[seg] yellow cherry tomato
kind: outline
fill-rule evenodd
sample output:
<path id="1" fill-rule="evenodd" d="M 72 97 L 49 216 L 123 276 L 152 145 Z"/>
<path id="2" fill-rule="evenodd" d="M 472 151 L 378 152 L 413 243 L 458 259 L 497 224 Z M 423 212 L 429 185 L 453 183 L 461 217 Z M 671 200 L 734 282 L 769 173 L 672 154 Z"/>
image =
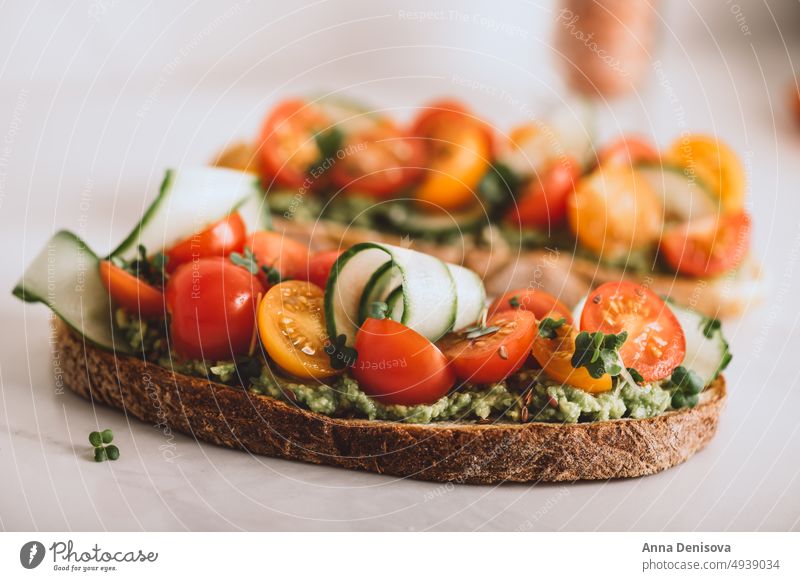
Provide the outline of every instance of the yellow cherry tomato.
<path id="1" fill-rule="evenodd" d="M 426 208 L 436 207 L 446 210 L 455 210 L 468 205 L 476 200 L 476 187 L 488 169 L 491 155 L 490 144 L 486 137 L 485 129 L 470 123 L 447 128 L 428 138 L 426 144 L 428 155 L 427 170 L 423 181 L 416 191 L 416 196 Z"/>
<path id="2" fill-rule="evenodd" d="M 742 164 L 734 151 L 715 137 L 706 135 L 689 135 L 678 139 L 671 146 L 666 154 L 667 159 L 685 168 L 692 173 L 718 195 L 722 211 L 727 213 L 743 210 L 746 186 L 746 174 Z"/>
<path id="3" fill-rule="evenodd" d="M 546 375 L 554 380 L 583 390 L 590 393 L 599 393 L 611 390 L 612 386 L 612 381 L 610 376 L 606 374 L 599 378 L 593 378 L 585 368 L 581 367 L 576 369 L 572 365 L 571 360 L 575 350 L 575 339 L 578 333 L 571 325 L 565 324 L 556 330 L 556 337 L 552 339 L 544 338 L 537 333 L 532 347 L 532 354 L 542 367 Z"/>
<path id="4" fill-rule="evenodd" d="M 232 144 L 222 151 L 213 162 L 213 166 L 228 168 L 246 172 L 252 173 L 257 175 L 259 170 L 258 165 L 258 153 L 255 145 L 244 141 L 240 141 Z"/>
<path id="5" fill-rule="evenodd" d="M 607 260 L 624 260 L 630 252 L 646 248 L 658 240 L 663 220 L 663 210 L 661 201 L 652 187 L 631 168 L 624 166 L 603 166 L 581 180 L 568 201 L 568 220 L 572 231 L 581 245 Z"/>
<path id="6" fill-rule="evenodd" d="M 340 373 L 331 367 L 329 357 L 325 350 L 327 334 L 324 318 L 323 291 L 315 285 L 306 281 L 289 280 L 272 287 L 263 298 L 258 309 L 258 328 L 261 341 L 268 354 L 282 369 L 294 376 L 305 379 L 322 379 Z"/>

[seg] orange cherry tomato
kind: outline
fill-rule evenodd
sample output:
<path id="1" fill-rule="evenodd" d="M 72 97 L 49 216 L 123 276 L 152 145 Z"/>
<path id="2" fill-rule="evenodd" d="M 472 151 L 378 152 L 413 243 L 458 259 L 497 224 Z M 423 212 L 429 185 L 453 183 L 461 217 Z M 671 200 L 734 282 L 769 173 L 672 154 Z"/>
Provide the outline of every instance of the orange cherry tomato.
<path id="1" fill-rule="evenodd" d="M 314 284 L 324 289 L 332 269 L 333 265 L 344 250 L 335 250 L 333 251 L 325 251 L 314 254 L 308 259 L 308 265 L 305 279 Z"/>
<path id="2" fill-rule="evenodd" d="M 332 173 L 333 182 L 340 188 L 370 194 L 379 198 L 389 198 L 399 193 L 412 184 L 421 173 L 424 162 L 424 152 L 421 142 L 402 133 L 393 123 L 386 122 L 377 124 L 368 130 L 348 137 L 342 147 L 343 156 L 336 161 Z"/>
<path id="3" fill-rule="evenodd" d="M 492 303 L 489 310 L 489 316 L 505 311 L 516 310 L 530 311 L 538 321 L 548 317 L 557 318 L 565 318 L 568 324 L 572 323 L 572 314 L 569 308 L 552 295 L 544 291 L 531 288 L 525 288 L 507 292 Z"/>
<path id="4" fill-rule="evenodd" d="M 624 135 L 615 139 L 602 148 L 598 153 L 598 164 L 603 165 L 607 164 L 620 165 L 631 167 L 638 163 L 654 163 L 660 161 L 660 153 L 649 141 L 642 137 L 633 135 Z"/>
<path id="5" fill-rule="evenodd" d="M 139 313 L 142 318 L 165 318 L 165 298 L 163 292 L 137 277 L 108 261 L 104 260 L 99 263 L 100 277 L 114 303 L 132 313 Z"/>
<path id="6" fill-rule="evenodd" d="M 581 331 L 612 333 L 628 332 L 628 338 L 620 349 L 621 358 L 626 367 L 637 369 L 646 382 L 657 381 L 670 376 L 672 372 L 684 359 L 686 350 L 685 336 L 682 327 L 673 313 L 660 297 L 644 286 L 628 281 L 604 283 L 589 294 L 581 315 Z"/>
<path id="7" fill-rule="evenodd" d="M 665 155 L 666 159 L 683 167 L 696 176 L 718 196 L 723 211 L 727 213 L 735 213 L 743 210 L 746 191 L 746 171 L 738 156 L 730 147 L 714 136 L 706 135 L 684 135 L 673 143 Z"/>
<path id="8" fill-rule="evenodd" d="M 248 242 L 249 247 L 253 253 L 260 267 L 275 268 L 283 279 L 304 279 L 307 273 L 306 269 L 309 259 L 309 251 L 307 246 L 280 233 L 271 231 L 258 231 L 253 233 Z M 268 286 L 265 273 L 261 272 L 258 277 Z"/>
<path id="9" fill-rule="evenodd" d="M 469 205 L 477 200 L 476 187 L 489 168 L 491 154 L 489 145 L 482 130 L 475 125 L 454 125 L 427 137 L 425 143 L 427 154 L 427 168 L 424 179 L 415 192 L 416 198 L 420 200 L 425 208 L 438 208 L 444 210 L 456 210 Z"/>
<path id="10" fill-rule="evenodd" d="M 268 185 L 273 183 L 290 188 L 299 188 L 304 185 L 310 168 L 323 157 L 314 136 L 331 128 L 332 122 L 318 105 L 299 99 L 291 99 L 278 104 L 265 120 L 261 130 L 259 151 L 264 182 Z"/>
<path id="11" fill-rule="evenodd" d="M 649 184 L 630 167 L 616 166 L 601 166 L 596 171 L 580 180 L 573 194 L 569 196 L 567 213 L 570 227 L 582 246 L 608 261 L 626 259 L 630 252 L 648 248 L 656 243 L 661 232 L 663 208 L 659 197 Z"/>
<path id="12" fill-rule="evenodd" d="M 224 257 L 233 252 L 242 252 L 246 236 L 246 225 L 237 211 L 203 230 L 177 243 L 164 252 L 168 259 L 165 269 L 170 273 L 175 271 L 178 266 L 196 259 L 218 257 Z"/>
<path id="13" fill-rule="evenodd" d="M 554 161 L 539 179 L 535 176 L 521 192 L 518 204 L 511 208 L 506 217 L 507 222 L 525 227 L 551 228 L 559 226 L 564 223 L 567 213 L 567 204 L 569 196 L 573 191 L 580 176 L 580 166 L 573 158 L 564 158 Z"/>
<path id="14" fill-rule="evenodd" d="M 466 106 L 456 101 L 442 100 L 423 108 L 414 123 L 412 132 L 423 145 L 427 159 L 427 171 L 415 194 L 427 209 L 436 208 L 447 210 L 459 209 L 476 200 L 475 189 L 488 169 L 493 152 L 493 133 L 490 126 L 470 114 Z"/>
<path id="15" fill-rule="evenodd" d="M 325 349 L 327 334 L 324 317 L 323 292 L 321 288 L 306 281 L 290 280 L 274 286 L 265 295 L 258 308 L 258 326 L 260 339 L 269 356 L 283 369 L 294 376 L 306 379 L 322 379 L 341 373 L 331 367 L 330 358 Z"/>
<path id="16" fill-rule="evenodd" d="M 211 360 L 228 360 L 247 354 L 255 333 L 257 300 L 264 292 L 264 288 L 257 278 L 244 269 L 223 258 L 204 258 L 181 266 L 171 275 L 166 288 L 167 309 L 170 315 L 170 335 L 173 349 L 183 358 Z"/>
<path id="17" fill-rule="evenodd" d="M 662 238 L 660 248 L 667 264 L 678 272 L 690 276 L 698 277 L 707 276 L 716 276 L 726 273 L 739 265 L 747 253 L 750 245 L 751 229 L 751 219 L 745 211 L 736 213 L 711 216 L 685 224 L 676 226 L 665 232 Z"/>
<path id="18" fill-rule="evenodd" d="M 358 356 L 351 371 L 364 392 L 385 404 L 413 405 L 433 403 L 448 393 L 455 382 L 456 377 L 446 358 L 438 348 L 426 338 L 410 328 L 389 319 L 380 319 L 367 318 L 357 334 L 355 344 Z"/>
<path id="19" fill-rule="evenodd" d="M 551 339 L 543 337 L 537 333 L 532 348 L 532 355 L 542 367 L 545 374 L 553 380 L 581 389 L 590 393 L 599 393 L 608 391 L 612 389 L 612 379 L 608 374 L 598 378 L 593 378 L 584 367 L 574 368 L 571 363 L 575 350 L 575 339 L 578 333 L 572 325 L 564 324 L 555 330 L 556 336 Z"/>
<path id="20" fill-rule="evenodd" d="M 531 312 L 523 310 L 511 310 L 497 313 L 487 321 L 487 328 L 498 327 L 495 331 L 470 340 L 464 333 L 450 333 L 439 343 L 445 355 L 449 359 L 458 379 L 480 383 L 491 383 L 501 381 L 516 371 L 523 365 L 529 354 L 538 328 L 535 317 Z"/>

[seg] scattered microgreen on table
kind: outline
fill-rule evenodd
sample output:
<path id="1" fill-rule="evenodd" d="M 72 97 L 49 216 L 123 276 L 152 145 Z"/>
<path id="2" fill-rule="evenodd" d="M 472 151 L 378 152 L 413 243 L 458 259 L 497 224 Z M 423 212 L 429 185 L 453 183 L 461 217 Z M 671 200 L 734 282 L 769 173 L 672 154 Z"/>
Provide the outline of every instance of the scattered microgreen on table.
<path id="1" fill-rule="evenodd" d="M 106 429 L 101 432 L 95 431 L 90 433 L 88 438 L 90 443 L 94 449 L 94 461 L 101 462 L 108 460 L 114 461 L 118 459 L 120 455 L 119 448 L 115 445 L 111 444 L 114 436 L 112 430 Z"/>

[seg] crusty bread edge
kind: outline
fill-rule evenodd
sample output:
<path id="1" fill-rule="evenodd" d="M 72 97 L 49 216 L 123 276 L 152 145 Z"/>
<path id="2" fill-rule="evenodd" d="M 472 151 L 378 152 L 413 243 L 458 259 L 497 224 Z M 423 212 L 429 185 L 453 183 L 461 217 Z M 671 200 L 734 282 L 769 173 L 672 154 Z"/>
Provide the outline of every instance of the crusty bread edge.
<path id="1" fill-rule="evenodd" d="M 721 376 L 703 395 L 699 406 L 643 420 L 621 420 L 567 425 L 532 422 L 525 424 L 467 424 L 443 423 L 416 425 L 379 421 L 337 419 L 307 411 L 275 399 L 201 379 L 177 374 L 163 367 L 129 356 L 116 354 L 88 345 L 64 324 L 59 322 L 55 340 L 64 384 L 82 397 L 118 408 L 139 419 L 210 443 L 268 456 L 433 481 L 480 484 L 507 482 L 546 482 L 607 479 L 650 475 L 683 462 L 705 446 L 714 436 L 726 396 L 725 383 Z"/>

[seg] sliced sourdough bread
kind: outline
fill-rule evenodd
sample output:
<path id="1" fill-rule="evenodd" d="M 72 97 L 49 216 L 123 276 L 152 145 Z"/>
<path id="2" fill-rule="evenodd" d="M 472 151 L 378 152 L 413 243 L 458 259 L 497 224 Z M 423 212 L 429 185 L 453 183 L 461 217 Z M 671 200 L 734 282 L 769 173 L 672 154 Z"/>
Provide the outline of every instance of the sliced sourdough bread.
<path id="1" fill-rule="evenodd" d="M 180 374 L 134 357 L 116 354 L 86 344 L 64 324 L 59 322 L 56 340 L 65 386 L 89 400 L 118 408 L 144 421 L 163 426 L 203 441 L 268 456 L 433 481 L 482 484 L 509 482 L 549 482 L 636 477 L 655 473 L 687 460 L 713 438 L 726 395 L 724 378 L 720 377 L 702 395 L 700 405 L 648 419 L 629 419 L 569 425 L 545 423 L 441 423 L 417 425 L 381 421 L 332 418 L 238 388 Z"/>

